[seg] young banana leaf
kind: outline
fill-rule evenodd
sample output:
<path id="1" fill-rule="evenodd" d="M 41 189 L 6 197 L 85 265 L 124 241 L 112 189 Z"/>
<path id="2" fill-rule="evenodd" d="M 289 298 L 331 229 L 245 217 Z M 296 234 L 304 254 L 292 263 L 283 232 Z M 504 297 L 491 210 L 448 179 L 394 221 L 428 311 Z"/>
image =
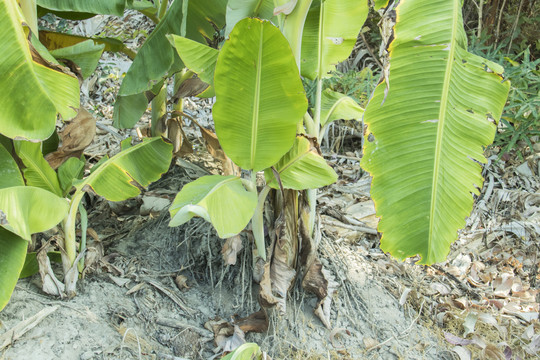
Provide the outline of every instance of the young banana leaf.
<path id="1" fill-rule="evenodd" d="M 236 164 L 245 169 L 258 171 L 273 165 L 292 147 L 295 137 L 297 123 L 301 120 L 307 109 L 307 101 L 294 57 L 287 41 L 278 29 L 268 21 L 247 18 L 237 23 L 219 54 L 215 71 L 214 85 L 216 94 L 216 102 L 213 109 L 216 133 L 225 152 Z"/>

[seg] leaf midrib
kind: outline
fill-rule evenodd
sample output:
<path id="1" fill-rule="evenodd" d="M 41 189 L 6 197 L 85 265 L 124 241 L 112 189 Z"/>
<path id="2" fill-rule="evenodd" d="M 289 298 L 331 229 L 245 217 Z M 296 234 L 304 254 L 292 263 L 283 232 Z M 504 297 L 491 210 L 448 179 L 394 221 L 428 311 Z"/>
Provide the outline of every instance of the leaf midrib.
<path id="1" fill-rule="evenodd" d="M 432 244 L 434 240 L 435 212 L 438 199 L 439 172 L 443 137 L 448 100 L 448 96 L 454 61 L 453 61 L 456 48 L 457 18 L 458 16 L 456 0 L 454 0 L 453 5 L 452 28 L 445 74 L 439 112 L 437 134 L 435 150 L 434 167 L 432 185 L 432 190 L 430 208 L 430 214 L 428 238 L 428 256 L 424 261 L 429 262 L 433 251 Z"/>
<path id="2" fill-rule="evenodd" d="M 260 35 L 258 55 L 256 70 L 255 86 L 253 106 L 252 121 L 251 143 L 250 162 L 250 166 L 252 169 L 255 167 L 255 163 L 257 147 L 257 136 L 258 130 L 260 101 L 260 97 L 261 85 L 260 87 L 261 75 L 262 60 L 263 50 L 263 41 L 264 29 L 262 21 L 260 24 Z"/>

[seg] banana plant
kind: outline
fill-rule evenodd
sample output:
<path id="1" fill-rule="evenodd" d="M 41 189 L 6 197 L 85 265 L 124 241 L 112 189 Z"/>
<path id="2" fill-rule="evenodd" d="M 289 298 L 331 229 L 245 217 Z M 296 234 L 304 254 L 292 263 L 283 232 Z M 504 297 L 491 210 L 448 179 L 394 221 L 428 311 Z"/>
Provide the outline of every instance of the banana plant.
<path id="1" fill-rule="evenodd" d="M 48 230 L 60 222 L 68 212 L 69 205 L 66 200 L 46 190 L 31 186 L 26 186 L 23 178 L 15 161 L 5 147 L 0 143 L 0 311 L 5 307 L 11 296 L 24 265 L 28 246 L 31 240 L 31 234 Z"/>
<path id="2" fill-rule="evenodd" d="M 264 202 L 265 197 L 257 193 L 256 172 L 263 170 L 270 174 L 270 167 L 277 164 L 277 171 L 282 173 L 279 179 L 282 185 L 305 188 L 329 184 L 336 180 L 336 174 L 325 162 L 306 138 L 296 136 L 297 125 L 302 119 L 307 109 L 307 100 L 300 80 L 298 67 L 287 41 L 278 28 L 267 21 L 247 18 L 237 23 L 216 58 L 213 84 L 217 99 L 213 109 L 216 132 L 224 152 L 235 164 L 252 173 L 252 177 L 247 179 L 231 176 L 209 176 L 200 178 L 182 189 L 171 206 L 171 227 L 187 222 L 192 216 L 197 215 L 211 221 L 220 236 L 227 237 L 237 234 L 246 227 L 257 209 L 257 202 Z M 257 221 L 253 227 L 258 229 L 254 234 L 260 258 L 266 259 L 266 249 L 261 225 Z M 199 69 L 193 69 L 205 76 L 204 68 L 213 69 L 213 60 L 202 64 Z M 172 36 L 172 39 L 182 54 L 184 39 Z M 243 209 L 233 212 L 229 211 L 231 204 L 243 204 Z M 209 53 L 204 48 L 186 41 L 203 54 Z M 311 176 L 320 168 L 325 171 L 318 179 Z M 271 186 L 278 187 L 277 182 L 268 181 Z M 268 194 L 267 189 L 260 194 Z"/>
<path id="3" fill-rule="evenodd" d="M 69 60 L 77 65 L 80 70 L 79 77 L 85 78 L 92 74 L 104 49 L 113 50 L 122 50 L 118 43 L 84 38 L 71 38 L 67 35 L 51 33 L 41 36 L 34 25 L 38 10 L 42 12 L 54 11 L 63 16 L 79 16 L 74 12 L 86 11 L 88 15 L 109 13 L 122 14 L 125 6 L 144 8 L 142 2 L 106 1 L 87 2 L 81 1 L 37 1 L 38 8 L 33 0 L 20 0 L 20 8 L 15 0 L 3 0 L 0 4 L 1 25 L 6 35 L 3 41 L 11 56 L 3 57 L 0 64 L 3 73 L 11 76 L 1 77 L 0 86 L 8 91 L 9 96 L 4 97 L 0 133 L 15 140 L 7 140 L 2 137 L 2 142 L 10 146 L 12 154 L 17 156 L 22 166 L 21 171 L 13 169 L 13 157 L 3 148 L 2 154 L 7 164 L 0 181 L 10 192 L 4 191 L 0 194 L 1 209 L 4 215 L 2 223 L 2 256 L 0 267 L 2 277 L 1 302 L 2 308 L 8 300 L 23 263 L 30 234 L 48 229 L 61 222 L 64 232 L 62 247 L 62 259 L 64 271 L 64 284 L 54 281 L 56 285 L 55 294 L 73 296 L 79 271 L 77 259 L 84 253 L 84 240 L 78 246 L 75 235 L 76 217 L 79 211 L 83 217 L 85 212 L 80 203 L 85 192 L 91 190 L 111 200 L 119 201 L 133 196 L 167 170 L 171 159 L 171 145 L 159 138 L 152 139 L 124 151 L 113 158 L 103 162 L 86 178 L 80 180 L 85 163 L 83 159 L 71 158 L 54 171 L 43 157 L 44 139 L 53 138 L 57 114 L 64 119 L 72 119 L 79 107 L 79 79 L 57 59 Z M 33 204 L 32 209 L 41 209 L 42 199 L 51 205 L 42 222 L 35 219 L 37 214 L 24 209 L 25 204 Z M 24 89 L 32 89 L 32 97 L 26 94 Z M 26 217 L 15 217 L 16 213 L 26 213 Z M 22 173 L 22 184 L 15 184 Z"/>
<path id="4" fill-rule="evenodd" d="M 42 144 L 20 140 L 14 141 L 14 150 L 23 165 L 22 176 L 13 158 L 2 146 L 0 150 L 3 162 L 9 165 L 1 175 L 2 182 L 12 186 L 0 190 L 0 209 L 7 219 L 0 225 L 15 234 L 10 238 L 21 237 L 26 242 L 30 240 L 30 234 L 48 229 L 61 222 L 64 237 L 61 242 L 61 250 L 64 273 L 64 283 L 54 280 L 55 287 L 43 289 L 54 295 L 73 297 L 76 292 L 77 274 L 83 270 L 79 265 L 77 259 L 84 256 L 85 247 L 83 234 L 78 245 L 76 235 L 77 213 L 81 212 L 81 218 L 85 217 L 86 211 L 80 206 L 85 192 L 91 191 L 111 201 L 121 201 L 138 195 L 140 190 L 159 178 L 169 167 L 172 155 L 172 145 L 161 138 L 150 138 L 137 145 L 125 149 L 110 159 L 105 158 L 93 168 L 91 173 L 83 178 L 84 159 L 71 158 L 60 166 L 57 171 L 53 170 L 44 158 L 42 152 Z M 21 270 L 11 265 L 0 266 L 0 272 L 15 278 Z M 42 224 L 35 218 L 42 213 L 47 214 Z M 21 246 L 9 251 L 19 251 L 19 255 L 23 253 Z M 15 246 L 21 241 L 10 240 L 11 246 Z M 55 279 L 55 275 L 48 271 L 47 275 Z M 49 210 L 43 211 L 46 205 L 50 203 Z M 39 195 L 43 202 L 35 201 Z M 24 207 L 31 206 L 32 213 Z M 46 220 L 50 217 L 56 221 Z M 12 258 L 19 260 L 22 256 Z M 27 214 L 22 216 L 16 214 Z M 5 247 L 9 249 L 6 242 Z"/>
<path id="5" fill-rule="evenodd" d="M 178 36 L 169 36 L 185 65 L 210 86 L 215 88 L 216 98 L 213 113 L 217 136 L 226 155 L 240 167 L 252 173 L 251 186 L 248 179 L 243 179 L 247 193 L 252 191 L 255 200 L 255 173 L 264 169 L 266 185 L 258 194 L 258 202 L 249 205 L 252 216 L 251 232 L 254 238 L 258 256 L 272 266 L 272 271 L 282 272 L 286 281 L 269 285 L 272 289 L 264 295 L 270 303 L 278 303 L 284 310 L 286 294 L 298 268 L 302 266 L 307 274 L 310 267 L 317 268 L 316 246 L 311 238 L 314 226 L 316 189 L 334 182 L 338 177 L 323 158 L 318 147 L 318 138 L 332 120 L 361 118 L 363 111 L 352 99 L 336 92 L 322 90 L 322 82 L 334 65 L 348 57 L 356 41 L 356 37 L 367 15 L 367 2 L 311 1 L 248 1 L 230 0 L 227 9 L 226 33 L 230 32 L 228 39 L 219 51 Z M 272 54 L 289 61 L 287 67 L 281 64 L 284 82 L 292 85 L 300 80 L 300 70 L 319 83 L 319 99 L 314 108 L 307 111 L 304 93 L 301 100 L 294 97 L 301 88 L 292 92 L 284 85 L 273 85 L 265 78 L 267 70 L 258 62 L 263 54 L 273 60 Z M 267 247 L 263 221 L 264 204 L 271 188 L 282 191 L 281 200 L 287 199 L 282 206 L 289 208 L 275 213 L 289 214 L 286 219 L 276 220 L 276 224 L 284 222 L 279 241 L 283 249 L 271 249 L 271 256 L 267 257 Z M 273 31 L 281 37 L 282 47 L 288 47 L 286 53 L 279 52 L 263 42 L 258 46 L 244 47 L 253 36 L 251 24 L 240 33 L 236 30 L 238 26 L 244 27 L 246 17 L 262 17 L 279 25 L 279 31 Z M 279 99 L 280 106 L 271 107 L 280 87 L 282 96 L 305 106 L 293 116 L 286 113 L 288 101 Z M 249 217 L 240 217 L 227 213 L 230 222 L 237 222 L 240 230 L 248 224 Z M 185 203 L 171 205 L 171 225 L 179 225 L 175 218 Z M 311 254 L 303 256 L 305 264 L 294 264 L 301 247 L 313 249 Z M 306 190 L 312 210 L 306 209 L 301 203 L 307 197 L 295 191 Z M 253 77 L 246 77 L 244 71 L 253 67 L 257 67 Z M 320 273 L 311 277 L 320 279 L 320 284 L 327 283 Z M 297 233 L 305 233 L 309 239 L 299 239 Z M 274 270 L 277 263 L 282 264 L 282 270 Z M 230 200 L 224 196 L 221 201 L 225 204 Z M 219 225 L 212 221 L 220 236 Z M 281 294 L 279 300 L 270 292 Z M 270 73 L 277 82 L 278 74 Z M 311 230 L 300 230 L 303 225 Z M 314 54 L 305 48 L 317 50 Z M 319 60 L 310 63 L 311 57 Z M 273 95 L 266 100 L 266 93 Z M 267 278 L 275 276 L 267 273 Z M 238 42 L 243 46 L 234 46 Z"/>
<path id="6" fill-rule="evenodd" d="M 230 0 L 227 10 L 227 31 L 232 30 L 222 49 L 218 52 L 176 36 L 171 37 L 181 58 L 188 67 L 215 88 L 217 100 L 213 110 L 216 132 L 226 154 L 241 167 L 251 171 L 252 179 L 241 179 L 246 191 L 255 193 L 254 173 L 264 169 L 266 186 L 260 193 L 257 207 L 250 201 L 249 212 L 253 211 L 252 229 L 259 255 L 265 257 L 265 244 L 261 212 L 268 187 L 302 190 L 310 187 L 304 174 L 309 173 L 309 184 L 316 188 L 325 184 L 331 178 L 323 160 L 316 155 L 316 142 L 321 140 L 329 123 L 336 119 L 358 119 L 363 116 L 375 141 L 365 144 L 362 166 L 373 175 L 372 194 L 379 217 L 382 248 L 399 259 L 420 255 L 422 264 L 430 264 L 444 259 L 471 209 L 474 195 L 482 184 L 479 162 L 485 162 L 481 148 L 491 143 L 508 91 L 509 83 L 502 80 L 502 67 L 468 53 L 461 15 L 462 0 L 442 1 L 402 0 L 396 8 L 398 21 L 393 30 L 393 39 L 388 48 L 390 64 L 384 71 L 385 76 L 369 103 L 366 113 L 351 99 L 330 90 L 323 90 L 322 81 L 337 62 L 344 60 L 350 53 L 368 10 L 368 1 L 275 1 L 275 12 L 268 15 L 268 1 L 242 1 Z M 303 76 L 317 82 L 315 106 L 301 118 L 283 115 L 285 108 L 273 109 L 270 100 L 263 100 L 266 85 L 277 98 L 277 90 L 267 83 L 265 70 L 255 71 L 255 76 L 241 78 L 248 69 L 264 69 L 262 59 L 267 55 L 266 44 L 252 47 L 244 46 L 260 36 L 251 20 L 238 20 L 243 16 L 265 16 L 277 24 L 290 45 L 295 62 Z M 264 119 L 274 117 L 280 121 L 271 123 L 277 127 L 286 119 L 297 119 L 297 133 L 307 133 L 308 137 L 297 137 L 293 143 L 283 130 L 268 129 L 264 138 L 272 142 L 272 154 L 260 155 L 260 144 L 255 140 L 264 128 Z M 308 210 L 296 201 L 293 221 L 307 222 L 308 237 L 313 236 L 316 190 L 307 190 Z M 307 154 L 318 160 L 310 166 L 288 163 L 292 159 L 305 159 Z M 186 203 L 176 202 L 171 208 L 172 225 L 179 224 L 174 219 Z M 375 1 L 374 10 L 389 10 L 389 1 Z M 230 221 L 248 225 L 247 215 L 240 218 L 228 213 Z M 204 218 L 211 220 L 209 202 L 205 202 Z M 296 94 L 283 85 L 281 93 L 293 98 Z M 282 141 L 273 143 L 272 132 L 280 134 Z M 272 290 L 286 295 L 287 286 Z M 281 12 L 281 5 L 291 6 L 286 14 Z M 267 114 L 254 117 L 254 108 Z M 221 81 L 230 81 L 230 87 L 222 87 Z M 228 200 L 224 194 L 219 206 Z M 289 83 L 297 82 L 292 76 Z"/>
<path id="7" fill-rule="evenodd" d="M 329 185 L 337 179 L 337 175 L 322 157 L 315 139 L 296 132 L 307 112 L 307 101 L 301 81 L 298 63 L 288 41 L 280 30 L 269 21 L 252 18 L 246 18 L 237 22 L 220 50 L 210 50 L 190 40 L 176 36 L 170 37 L 185 64 L 192 64 L 191 69 L 213 86 L 216 96 L 213 112 L 216 134 L 225 155 L 237 165 L 252 174 L 246 178 L 231 176 L 209 176 L 198 179 L 182 188 L 170 208 L 171 217 L 170 226 L 176 226 L 184 223 L 194 216 L 200 216 L 211 222 L 220 237 L 227 238 L 239 233 L 251 222 L 251 230 L 256 248 L 254 262 L 260 260 L 269 265 L 261 277 L 270 279 L 270 271 L 284 275 L 282 282 L 261 286 L 266 304 L 276 304 L 283 312 L 288 291 L 296 273 L 296 267 L 293 263 L 299 254 L 298 226 L 298 214 L 284 220 L 286 208 L 298 203 L 296 192 L 287 189 L 304 190 Z M 263 218 L 266 199 L 272 188 L 279 190 L 284 210 L 276 209 L 282 217 L 270 226 L 276 229 L 277 237 L 267 249 Z M 256 174 L 263 171 L 266 184 L 258 192 Z M 275 264 L 281 264 L 281 270 L 275 270 Z"/>

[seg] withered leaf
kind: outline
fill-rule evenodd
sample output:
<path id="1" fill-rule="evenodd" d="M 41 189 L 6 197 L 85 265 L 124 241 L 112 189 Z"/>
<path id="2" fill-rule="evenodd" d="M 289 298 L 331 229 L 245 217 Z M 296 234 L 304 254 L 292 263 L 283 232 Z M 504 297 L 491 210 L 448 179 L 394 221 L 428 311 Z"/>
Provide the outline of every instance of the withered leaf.
<path id="1" fill-rule="evenodd" d="M 227 239 L 224 244 L 222 248 L 222 254 L 223 260 L 226 265 L 235 265 L 237 261 L 237 255 L 243 248 L 241 236 L 237 235 Z"/>
<path id="2" fill-rule="evenodd" d="M 53 169 L 57 169 L 61 164 L 71 157 L 80 157 L 85 148 L 92 143 L 96 132 L 96 120 L 88 111 L 81 107 L 76 117 L 71 120 L 70 122 L 60 134 L 61 146 L 54 152 L 48 154 L 45 158 Z"/>
<path id="3" fill-rule="evenodd" d="M 173 145 L 173 153 L 175 157 L 181 157 L 185 155 L 193 153 L 193 148 L 191 143 L 185 134 L 182 128 L 180 123 L 179 118 L 173 118 L 168 121 L 167 130 L 169 139 Z"/>
<path id="4" fill-rule="evenodd" d="M 235 325 L 236 325 L 246 333 L 249 332 L 255 332 L 260 333 L 268 331 L 269 322 L 266 310 L 262 309 L 254 313 L 253 313 L 247 317 L 239 319 L 235 321 Z"/>

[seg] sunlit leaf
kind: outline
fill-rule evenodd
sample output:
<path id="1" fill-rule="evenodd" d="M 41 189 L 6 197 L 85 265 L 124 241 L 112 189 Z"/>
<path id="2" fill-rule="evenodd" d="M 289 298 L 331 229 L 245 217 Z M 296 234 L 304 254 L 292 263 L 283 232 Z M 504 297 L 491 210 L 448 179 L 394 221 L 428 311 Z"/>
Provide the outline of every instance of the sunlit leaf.
<path id="1" fill-rule="evenodd" d="M 229 35 L 236 24 L 241 20 L 249 17 L 253 17 L 270 20 L 274 17 L 274 0 L 229 0 L 227 4 L 226 15 L 226 25 L 225 36 Z"/>
<path id="2" fill-rule="evenodd" d="M 467 52 L 467 42 L 463 24 L 460 0 L 440 0 L 408 1 L 400 1 L 397 10 L 398 23 L 394 30 L 394 41 L 389 45 L 390 69 L 389 79 L 378 85 L 363 118 L 375 140 L 366 144 L 361 164 L 373 177 L 371 192 L 380 221 L 378 230 L 382 233 L 381 248 L 399 259 L 417 255 L 421 256 L 420 264 L 428 264 L 444 261 L 451 244 L 457 237 L 457 230 L 463 227 L 473 205 L 473 194 L 478 194 L 483 182 L 480 163 L 485 163 L 483 148 L 492 142 L 509 88 L 509 82 L 502 82 L 503 67 Z"/>
<path id="3" fill-rule="evenodd" d="M 0 133 L 12 138 L 18 137 L 36 140 L 46 139 L 51 135 L 54 129 L 58 112 L 65 120 L 75 116 L 76 110 L 79 106 L 79 83 L 77 78 L 51 68 L 44 60 L 39 59 L 39 63 L 33 60 L 28 41 L 22 26 L 23 21 L 17 3 L 13 1 L 1 1 L 0 6 L 0 31 L 2 35 L 2 48 L 3 54 L 0 58 L 0 87 L 4 94 L 0 99 Z"/>
<path id="4" fill-rule="evenodd" d="M 140 194 L 140 189 L 159 179 L 169 168 L 172 157 L 172 145 L 161 138 L 151 138 L 140 143 L 121 152 L 104 162 L 85 179 L 75 184 L 76 188 L 84 191 L 87 186 L 93 189 L 98 195 L 102 196 L 111 201 L 122 201 Z"/>
<path id="5" fill-rule="evenodd" d="M 208 84 L 212 85 L 214 81 L 214 72 L 219 51 L 206 45 L 200 43 L 177 35 L 168 35 L 169 39 L 176 49 L 181 59 L 188 69 L 196 73 L 200 79 Z"/>
<path id="6" fill-rule="evenodd" d="M 354 120 L 352 119 L 360 120 L 364 113 L 364 109 L 361 108 L 355 100 L 341 93 L 327 89 L 322 93 L 321 114 L 321 127 L 333 121 L 341 119 L 346 120 Z"/>
<path id="7" fill-rule="evenodd" d="M 97 66 L 105 47 L 105 44 L 95 45 L 93 40 L 88 40 L 83 42 L 67 47 L 51 51 L 51 53 L 55 58 L 71 60 L 80 67 L 83 78 L 88 78 L 93 73 Z"/>
<path id="8" fill-rule="evenodd" d="M 0 226 L 19 236 L 28 241 L 30 241 L 31 234 L 44 231 L 50 229 L 61 221 L 67 213 L 68 209 L 68 201 L 52 193 L 43 189 L 29 186 L 16 186 L 12 187 L 0 189 Z"/>
<path id="9" fill-rule="evenodd" d="M 83 12 L 96 14 L 113 15 L 122 16 L 126 5 L 126 0 L 90 0 L 92 1 L 84 0 L 36 0 L 37 5 L 48 9 L 62 11 L 79 12 Z"/>
<path id="10" fill-rule="evenodd" d="M 261 170 L 274 164 L 290 149 L 295 139 L 296 125 L 302 118 L 307 109 L 307 101 L 298 72 L 297 66 L 288 43 L 279 30 L 269 22 L 250 18 L 239 21 L 220 51 L 215 72 L 214 85 L 216 96 L 216 102 L 213 108 L 213 113 L 217 135 L 226 154 L 237 164 L 245 169 Z"/>
<path id="11" fill-rule="evenodd" d="M 33 186 L 41 188 L 51 192 L 61 197 L 62 193 L 56 173 L 44 158 L 41 149 L 41 143 L 34 143 L 27 141 L 15 141 L 14 143 L 17 155 L 22 161 L 24 165 L 23 171 L 24 177 L 28 186 Z"/>
<path id="12" fill-rule="evenodd" d="M 72 186 L 74 180 L 81 178 L 84 170 L 85 161 L 75 157 L 71 157 L 62 164 L 58 169 L 58 178 L 60 186 L 62 190 L 63 194 L 67 194 Z"/>
<path id="13" fill-rule="evenodd" d="M 28 245 L 28 241 L 26 241 L 20 237 L 0 227 L 0 311 L 5 307 L 9 300 L 19 278 L 19 275 L 24 265 Z"/>
<path id="14" fill-rule="evenodd" d="M 329 71 L 334 70 L 336 65 L 340 62 L 346 60 L 351 53 L 356 42 L 358 34 L 366 19 L 369 10 L 367 0 L 326 0 L 312 6 L 305 21 L 302 44 L 302 58 L 301 69 L 302 75 L 312 80 L 325 78 L 330 76 Z"/>
<path id="15" fill-rule="evenodd" d="M 298 136 L 291 150 L 281 158 L 281 159 L 274 167 L 277 171 L 284 188 L 297 190 L 314 189 L 331 184 L 337 180 L 337 175 L 307 138 L 303 136 Z M 279 185 L 273 173 L 272 169 L 265 169 L 265 176 L 267 185 L 279 190 Z"/>
<path id="16" fill-rule="evenodd" d="M 241 178 L 234 176 L 227 176 L 213 175 L 211 176 L 204 176 L 184 186 L 177 195 L 170 208 L 171 220 L 168 226 L 178 226 L 185 223 L 195 216 L 199 216 L 212 223 L 221 238 L 226 238 L 238 234 L 246 227 L 254 213 L 257 203 L 257 193 L 245 190 Z"/>

